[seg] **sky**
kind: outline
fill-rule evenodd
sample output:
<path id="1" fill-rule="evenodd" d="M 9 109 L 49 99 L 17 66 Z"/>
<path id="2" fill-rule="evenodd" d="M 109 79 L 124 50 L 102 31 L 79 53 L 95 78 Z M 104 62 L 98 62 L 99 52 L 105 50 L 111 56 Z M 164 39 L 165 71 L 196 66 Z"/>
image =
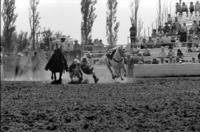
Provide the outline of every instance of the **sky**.
<path id="1" fill-rule="evenodd" d="M 81 26 L 81 15 L 80 8 L 81 8 L 80 4 L 81 0 L 40 0 L 38 8 L 41 18 L 40 23 L 41 29 L 48 28 L 54 31 L 59 31 L 66 35 L 69 35 L 80 42 L 81 38 L 81 34 L 80 30 Z M 120 23 L 120 26 L 118 36 L 118 44 L 126 44 L 128 39 L 129 34 L 130 22 L 130 0 L 118 0 L 118 4 L 117 19 Z M 92 31 L 92 39 L 98 38 L 103 40 L 104 44 L 107 44 L 106 37 L 106 12 L 107 8 L 106 4 L 107 0 L 97 0 L 96 10 L 97 18 L 94 23 Z M 139 13 L 138 17 L 144 22 L 144 26 L 146 30 L 146 34 L 148 34 L 148 27 L 152 27 L 153 22 L 155 27 L 155 23 L 157 14 L 158 0 L 141 0 L 139 9 Z M 16 23 L 16 28 L 17 32 L 26 31 L 30 32 L 29 21 L 29 0 L 16 0 L 16 12 L 18 16 Z M 166 0 L 168 5 L 174 7 L 177 0 Z"/>

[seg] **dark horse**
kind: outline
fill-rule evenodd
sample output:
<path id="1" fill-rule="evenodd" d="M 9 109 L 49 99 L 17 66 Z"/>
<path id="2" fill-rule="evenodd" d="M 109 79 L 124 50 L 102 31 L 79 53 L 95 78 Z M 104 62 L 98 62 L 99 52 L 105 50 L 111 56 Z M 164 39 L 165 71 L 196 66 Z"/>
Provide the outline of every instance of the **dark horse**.
<path id="1" fill-rule="evenodd" d="M 50 70 L 52 73 L 51 79 L 54 81 L 51 83 L 56 84 L 61 84 L 62 82 L 62 75 L 65 69 L 66 73 L 68 71 L 68 67 L 67 62 L 63 54 L 62 55 L 61 49 L 56 49 L 54 52 L 54 53 L 47 64 L 45 68 L 45 70 Z M 57 80 L 56 75 L 56 73 L 59 73 L 60 74 L 59 79 L 60 80 Z"/>

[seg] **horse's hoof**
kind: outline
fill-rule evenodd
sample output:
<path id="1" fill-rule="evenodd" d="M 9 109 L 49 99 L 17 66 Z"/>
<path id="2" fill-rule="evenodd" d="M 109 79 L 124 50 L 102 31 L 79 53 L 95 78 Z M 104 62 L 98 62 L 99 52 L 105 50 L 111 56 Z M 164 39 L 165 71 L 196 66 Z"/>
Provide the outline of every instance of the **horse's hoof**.
<path id="1" fill-rule="evenodd" d="M 97 77 L 95 80 L 96 85 L 98 83 L 99 79 Z"/>

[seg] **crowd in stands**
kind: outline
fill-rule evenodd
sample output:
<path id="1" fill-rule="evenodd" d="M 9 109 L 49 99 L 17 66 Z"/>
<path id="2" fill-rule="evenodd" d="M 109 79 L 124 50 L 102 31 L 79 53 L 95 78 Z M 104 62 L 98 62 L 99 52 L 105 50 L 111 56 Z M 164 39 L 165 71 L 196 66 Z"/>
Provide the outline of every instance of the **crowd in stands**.
<path id="1" fill-rule="evenodd" d="M 190 60 L 185 60 L 186 54 L 180 49 L 174 49 L 171 47 L 168 48 L 166 53 L 166 49 L 165 47 L 161 47 L 161 51 L 156 56 L 151 53 L 150 49 L 146 48 L 141 52 L 142 51 L 138 48 L 134 47 L 133 52 L 132 51 L 133 55 L 134 63 L 137 64 L 162 64 L 166 63 L 170 64 L 175 63 L 200 63 L 200 50 L 196 55 L 198 56 L 191 56 Z M 148 58 L 150 59 L 147 59 Z"/>
<path id="2" fill-rule="evenodd" d="M 176 14 L 182 16 L 184 12 L 185 12 L 187 16 L 189 16 L 189 12 L 192 17 L 194 13 L 196 17 L 197 16 L 200 16 L 200 3 L 198 0 L 196 3 L 192 2 L 191 1 L 189 5 L 188 6 L 185 2 L 181 3 L 178 3 L 177 1 L 176 6 Z"/>

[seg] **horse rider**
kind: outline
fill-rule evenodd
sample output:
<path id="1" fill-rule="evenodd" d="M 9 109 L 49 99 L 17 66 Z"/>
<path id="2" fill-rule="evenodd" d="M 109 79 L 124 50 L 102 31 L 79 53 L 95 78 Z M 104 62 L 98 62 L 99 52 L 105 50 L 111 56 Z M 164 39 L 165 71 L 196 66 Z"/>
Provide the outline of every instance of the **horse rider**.
<path id="1" fill-rule="evenodd" d="M 82 57 L 81 62 L 81 68 L 83 72 L 84 73 L 88 75 L 93 75 L 94 82 L 97 83 L 98 83 L 99 79 L 96 75 L 94 71 L 94 67 L 92 67 L 92 54 L 89 52 L 87 53 Z"/>

